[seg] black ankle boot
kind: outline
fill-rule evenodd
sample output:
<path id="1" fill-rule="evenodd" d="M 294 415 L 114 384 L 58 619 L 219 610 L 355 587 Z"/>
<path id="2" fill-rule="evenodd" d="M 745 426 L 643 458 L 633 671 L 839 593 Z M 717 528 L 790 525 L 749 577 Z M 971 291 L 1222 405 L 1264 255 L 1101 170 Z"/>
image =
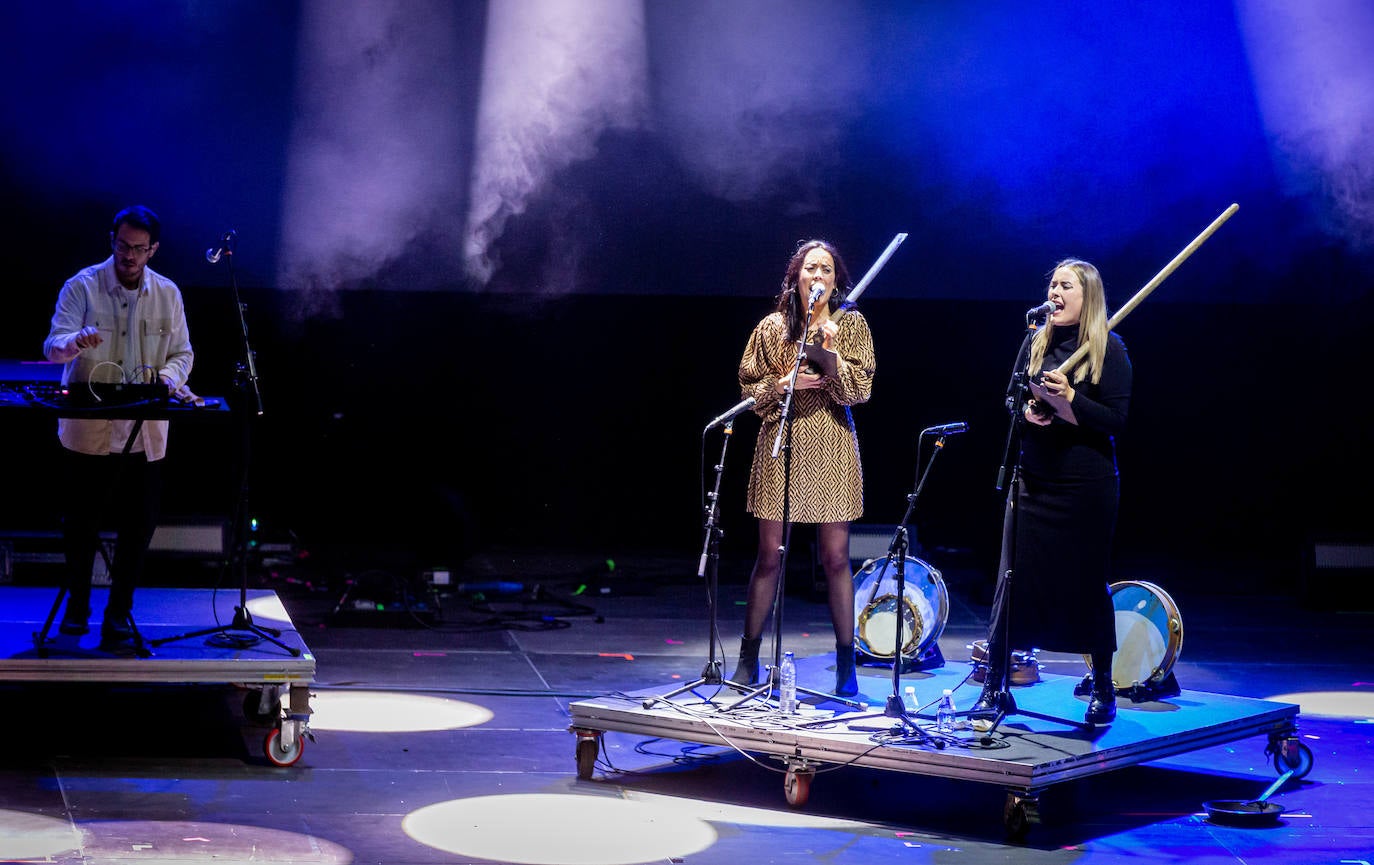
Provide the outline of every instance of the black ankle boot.
<path id="1" fill-rule="evenodd" d="M 984 681 L 982 692 L 970 711 L 970 717 L 990 719 L 996 715 L 1000 707 L 999 696 L 1002 676 L 990 669 Z"/>
<path id="2" fill-rule="evenodd" d="M 847 645 L 836 642 L 836 683 L 834 693 L 838 696 L 847 697 L 856 695 L 859 689 L 857 683 L 854 647 L 852 643 Z"/>
<path id="3" fill-rule="evenodd" d="M 741 642 L 737 667 L 730 678 L 734 682 L 745 685 L 751 685 L 759 683 L 759 653 L 762 640 L 762 636 L 754 638 L 741 637 Z"/>
<path id="4" fill-rule="evenodd" d="M 1092 691 L 1085 717 L 1085 723 L 1093 725 L 1104 725 L 1112 723 L 1116 716 L 1116 700 L 1111 667 L 1111 654 L 1101 655 L 1093 652 Z"/>

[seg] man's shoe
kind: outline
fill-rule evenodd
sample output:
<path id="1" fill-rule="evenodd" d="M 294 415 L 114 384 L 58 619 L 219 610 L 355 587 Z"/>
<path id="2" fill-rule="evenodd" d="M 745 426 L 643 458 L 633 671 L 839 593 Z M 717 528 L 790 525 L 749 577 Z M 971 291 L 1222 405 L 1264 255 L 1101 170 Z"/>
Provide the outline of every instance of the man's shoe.
<path id="1" fill-rule="evenodd" d="M 89 629 L 88 622 L 90 614 L 89 604 L 74 603 L 69 597 L 59 628 L 60 633 L 68 635 L 79 636 L 88 633 Z"/>
<path id="2" fill-rule="evenodd" d="M 105 651 L 120 653 L 130 651 L 134 648 L 134 631 L 128 617 L 114 618 L 107 616 L 102 624 L 100 648 Z"/>

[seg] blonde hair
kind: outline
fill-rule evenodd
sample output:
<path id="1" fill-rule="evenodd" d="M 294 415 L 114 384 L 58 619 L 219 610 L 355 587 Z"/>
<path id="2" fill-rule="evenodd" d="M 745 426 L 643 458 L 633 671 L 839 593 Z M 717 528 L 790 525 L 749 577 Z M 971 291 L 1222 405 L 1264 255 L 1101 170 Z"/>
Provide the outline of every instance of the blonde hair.
<path id="1" fill-rule="evenodd" d="M 1100 382 L 1109 337 L 1107 325 L 1108 320 L 1104 285 L 1099 271 L 1091 263 L 1076 259 L 1065 259 L 1056 264 L 1049 274 L 1052 280 L 1054 272 L 1062 268 L 1070 269 L 1078 277 L 1083 293 L 1079 324 L 1079 346 L 1088 345 L 1087 363 L 1078 365 L 1072 374 L 1074 383 L 1080 382 L 1088 375 L 1093 385 Z M 1035 334 L 1032 340 L 1028 372 L 1032 377 L 1040 372 L 1054 326 L 1051 320 Z"/>

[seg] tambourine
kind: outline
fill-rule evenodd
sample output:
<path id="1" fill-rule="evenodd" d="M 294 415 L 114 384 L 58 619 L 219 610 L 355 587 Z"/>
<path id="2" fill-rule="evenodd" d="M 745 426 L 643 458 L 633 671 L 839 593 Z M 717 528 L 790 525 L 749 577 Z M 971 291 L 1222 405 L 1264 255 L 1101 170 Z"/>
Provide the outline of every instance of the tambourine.
<path id="1" fill-rule="evenodd" d="M 854 575 L 855 599 L 855 645 L 857 650 L 876 659 L 892 659 L 896 656 L 897 620 L 899 606 L 903 615 L 902 636 L 902 657 L 907 660 L 920 658 L 935 644 L 943 631 L 949 612 L 948 594 L 940 572 L 920 560 L 907 556 L 905 560 L 903 602 L 899 605 L 896 592 L 897 574 L 896 562 L 885 558 L 868 560 Z"/>

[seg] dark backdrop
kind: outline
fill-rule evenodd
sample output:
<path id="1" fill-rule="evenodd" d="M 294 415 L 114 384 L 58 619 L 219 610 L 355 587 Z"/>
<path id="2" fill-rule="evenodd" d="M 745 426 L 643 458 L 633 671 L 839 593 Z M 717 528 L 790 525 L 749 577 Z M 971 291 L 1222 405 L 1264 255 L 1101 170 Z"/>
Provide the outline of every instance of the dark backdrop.
<path id="1" fill-rule="evenodd" d="M 823 235 L 839 244 L 857 278 L 899 230 L 910 236 L 860 303 L 876 334 L 879 368 L 873 402 L 856 410 L 867 475 L 867 522 L 895 522 L 913 485 L 920 428 L 963 419 L 971 432 L 951 439 L 915 515 L 928 556 L 971 562 L 991 579 L 1002 505 L 995 486 L 1006 429 L 1000 398 L 1023 323 L 1056 259 L 1082 255 L 1104 271 L 1112 306 L 1123 303 L 1233 200 L 1242 209 L 1120 327 L 1137 369 L 1131 425 L 1121 445 L 1124 496 L 1118 548 L 1122 576 L 1181 579 L 1227 591 L 1296 589 L 1314 538 L 1371 540 L 1364 351 L 1374 269 L 1373 171 L 1364 139 L 1374 70 L 1351 36 L 1369 31 L 1368 4 L 1332 1 L 1319 16 L 1243 0 L 1143 9 L 1134 4 L 856 4 L 843 2 L 590 4 L 586 17 L 643 54 L 611 75 L 613 55 L 570 26 L 553 63 L 546 40 L 522 43 L 505 6 L 420 0 L 358 0 L 344 16 L 322 0 L 67 2 L 11 9 L 12 47 L 0 61 L 11 86 L 0 136 L 0 182 L 11 293 L 0 357 L 36 359 L 61 280 L 105 256 L 108 218 L 129 202 L 151 204 L 167 223 L 155 266 L 183 285 L 198 359 L 192 384 L 200 393 L 227 393 L 241 344 L 226 265 L 206 265 L 203 252 L 229 227 L 239 232 L 235 261 L 268 408 L 253 436 L 252 506 L 265 528 L 321 550 L 392 549 L 450 565 L 498 544 L 561 546 L 598 558 L 651 549 L 694 553 L 701 541 L 702 425 L 739 399 L 733 371 L 751 326 L 768 310 L 785 260 L 799 239 Z M 226 512 L 236 493 L 232 431 L 187 424 L 173 438 L 168 509 L 183 514 Z M 53 437 L 46 424 L 8 417 L 7 525 L 52 525 L 63 494 L 49 474 Z M 740 579 L 753 551 L 742 486 L 757 423 L 740 420 L 725 480 L 726 574 Z M 483 247 L 495 269 L 474 267 L 474 217 L 502 169 L 529 172 Z M 515 73 L 559 69 L 566 60 L 581 74 L 499 101 Z M 481 130 L 493 116 L 509 123 L 498 147 Z M 714 434 L 703 444 L 708 467 L 720 450 Z"/>
<path id="2" fill-rule="evenodd" d="M 756 298 L 702 303 L 686 297 L 470 298 L 435 293 L 355 292 L 342 295 L 338 318 L 291 322 L 292 295 L 255 291 L 246 294 L 266 405 L 254 442 L 252 505 L 267 534 L 291 532 L 317 553 L 370 547 L 423 563 L 453 564 L 497 546 L 555 547 L 611 559 L 637 552 L 693 553 L 701 539 L 700 493 L 721 451 L 719 430 L 701 441 L 702 426 L 738 399 L 733 372 L 746 334 L 767 305 Z M 1315 311 L 1326 327 L 1293 326 L 1265 305 L 1141 305 L 1120 328 L 1136 368 L 1130 433 L 1120 442 L 1123 501 L 1119 539 L 1121 577 L 1188 581 L 1218 591 L 1297 590 L 1313 539 L 1368 539 L 1369 403 L 1350 390 L 1371 305 L 1364 302 Z M 1021 332 L 1022 306 L 1015 303 L 893 300 L 874 296 L 863 307 L 874 331 L 879 365 L 873 401 L 854 410 L 866 466 L 867 523 L 896 523 L 914 486 L 920 429 L 943 422 L 968 421 L 970 432 L 949 439 L 920 500 L 914 523 L 928 559 L 994 569 L 1002 498 L 995 488 L 1007 426 L 1000 397 Z M 169 501 L 171 514 L 219 514 L 233 502 L 235 440 L 227 427 L 186 423 L 173 439 Z M 226 393 L 239 334 L 224 289 L 187 291 L 198 351 L 197 389 Z M 724 575 L 742 577 L 752 554 L 753 526 L 743 511 L 743 487 L 758 422 L 745 414 L 729 449 L 723 494 Z M 64 492 L 46 487 L 45 461 L 24 455 L 8 471 L 7 516 L 30 524 L 51 518 Z M 42 453 L 51 452 L 51 429 L 10 417 L 6 427 Z"/>

